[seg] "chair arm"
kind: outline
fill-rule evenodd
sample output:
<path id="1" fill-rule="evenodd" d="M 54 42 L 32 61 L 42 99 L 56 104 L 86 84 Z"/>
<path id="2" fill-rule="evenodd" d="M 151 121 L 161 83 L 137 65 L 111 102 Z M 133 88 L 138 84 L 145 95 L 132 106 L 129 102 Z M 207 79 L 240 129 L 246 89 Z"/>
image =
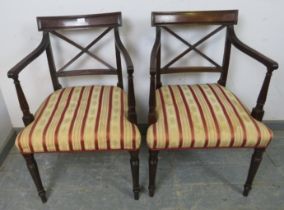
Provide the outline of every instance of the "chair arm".
<path id="1" fill-rule="evenodd" d="M 270 82 L 272 74 L 274 70 L 278 69 L 278 63 L 251 48 L 239 40 L 236 35 L 233 27 L 229 25 L 229 38 L 231 43 L 238 49 L 256 60 L 263 64 L 267 67 L 267 72 L 260 91 L 257 99 L 257 103 L 255 107 L 252 109 L 251 116 L 260 121 L 262 120 L 264 114 L 264 110 L 263 110 L 266 100 L 268 92 Z"/>
<path id="2" fill-rule="evenodd" d="M 48 34 L 44 32 L 41 42 L 35 50 L 34 50 L 17 64 L 11 69 L 9 70 L 7 75 L 8 77 L 13 79 L 14 81 L 15 86 L 21 110 L 22 110 L 23 115 L 22 119 L 25 125 L 26 126 L 30 124 L 34 119 L 34 117 L 31 113 L 29 107 L 29 105 L 27 101 L 24 93 L 21 86 L 20 82 L 18 78 L 20 72 L 29 64 L 34 60 L 45 50 L 46 50 L 49 45 L 49 41 Z"/>
<path id="3" fill-rule="evenodd" d="M 152 74 L 156 74 L 157 70 L 157 56 L 159 52 L 161 44 L 160 39 L 160 31 L 161 30 L 157 29 L 156 34 L 156 38 L 151 52 L 150 65 L 150 73 Z"/>
<path id="4" fill-rule="evenodd" d="M 133 73 L 134 70 L 133 63 L 128 52 L 124 46 L 120 38 L 119 33 L 117 28 L 113 29 L 115 30 L 115 44 L 118 49 L 123 56 L 127 67 L 127 72 L 129 73 Z"/>
<path id="5" fill-rule="evenodd" d="M 49 41 L 48 34 L 44 32 L 43 35 L 43 37 L 40 43 L 36 49 L 35 49 L 18 63 L 8 71 L 7 76 L 10 78 L 17 78 L 19 74 L 23 69 L 40 55 L 48 46 L 50 42 Z"/>
<path id="6" fill-rule="evenodd" d="M 228 29 L 229 34 L 229 38 L 232 44 L 238 49 L 244 53 L 258 61 L 263 64 L 268 68 L 271 70 L 275 70 L 278 69 L 278 63 L 269 58 L 257 51 L 253 49 L 245 44 L 236 36 L 233 26 L 229 26 L 229 31 Z"/>
<path id="7" fill-rule="evenodd" d="M 128 95 L 127 93 L 128 99 L 128 120 L 131 122 L 136 124 L 137 122 L 137 116 L 135 108 L 136 104 L 135 99 L 134 89 L 133 80 L 133 75 L 134 69 L 132 61 L 129 54 L 123 44 L 120 38 L 119 33 L 117 28 L 114 29 L 115 35 L 115 44 L 120 53 L 123 55 L 127 67 L 128 79 Z"/>
<path id="8" fill-rule="evenodd" d="M 161 33 L 161 29 L 157 27 L 156 28 L 156 36 L 154 44 L 151 52 L 150 65 L 150 82 L 149 101 L 149 107 L 148 120 L 148 124 L 152 124 L 156 122 L 156 115 L 155 111 L 156 107 L 156 93 L 155 93 L 157 86 L 161 86 L 160 79 L 158 79 L 157 84 L 156 83 L 156 76 L 159 78 L 160 76 L 159 72 L 156 71 L 158 70 L 157 68 L 159 64 L 158 63 L 158 56 L 160 55 L 161 39 L 160 41 Z"/>

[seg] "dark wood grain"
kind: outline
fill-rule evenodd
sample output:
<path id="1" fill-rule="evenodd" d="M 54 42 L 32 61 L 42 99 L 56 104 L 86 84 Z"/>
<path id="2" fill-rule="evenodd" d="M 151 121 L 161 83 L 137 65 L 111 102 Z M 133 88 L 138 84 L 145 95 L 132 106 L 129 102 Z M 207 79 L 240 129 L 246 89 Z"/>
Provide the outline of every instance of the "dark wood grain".
<path id="1" fill-rule="evenodd" d="M 29 125 L 34 120 L 34 116 L 30 112 L 29 106 L 19 81 L 19 75 L 22 70 L 42 53 L 46 51 L 49 69 L 54 90 L 57 90 L 61 88 L 58 78 L 61 77 L 68 77 L 86 75 L 117 75 L 118 79 L 117 87 L 123 88 L 123 83 L 121 57 L 122 56 L 126 64 L 128 79 L 128 105 L 127 116 L 129 121 L 136 124 L 137 122 L 137 117 L 135 107 L 135 100 L 133 79 L 134 69 L 132 61 L 129 54 L 120 39 L 118 28 L 121 24 L 121 12 L 109 13 L 93 15 L 68 16 L 52 17 L 41 17 L 37 18 L 38 22 L 39 30 L 43 32 L 43 37 L 40 45 L 10 70 L 8 72 L 8 77 L 14 79 L 15 85 L 20 106 L 23 113 L 23 119 L 25 126 Z M 60 68 L 57 70 L 54 59 L 49 35 L 52 34 L 81 50 L 78 54 Z M 115 48 L 117 69 L 109 64 L 99 57 L 90 52 L 89 49 L 111 30 L 114 31 Z M 61 33 L 63 29 L 82 29 L 93 28 L 96 27 L 106 27 L 106 30 L 85 47 L 84 47 L 55 30 L 59 28 Z M 101 63 L 105 65 L 107 69 L 98 68 L 75 70 L 63 71 L 84 53 L 87 54 Z M 26 160 L 28 168 L 36 186 L 39 194 L 43 202 L 46 202 L 46 197 L 39 173 L 38 168 L 33 156 L 35 154 L 22 154 Z M 130 152 L 131 156 L 130 162 L 133 181 L 133 187 L 134 197 L 137 201 L 139 197 L 140 186 L 139 185 L 139 157 L 138 159 L 139 150 Z"/>
<path id="2" fill-rule="evenodd" d="M 219 84 L 223 86 L 226 86 L 226 84 L 228 72 L 230 60 L 231 50 L 231 43 L 229 39 L 228 27 L 227 26 L 226 33 L 225 44 L 224 49 L 224 53 L 222 67 L 222 72 L 218 81 Z"/>
<path id="3" fill-rule="evenodd" d="M 205 72 L 212 73 L 221 72 L 224 70 L 220 67 L 216 67 L 198 66 L 191 66 L 189 67 L 173 67 L 165 69 L 161 69 L 160 72 L 162 74 L 182 73 L 191 73 L 189 72 L 198 73 Z"/>
<path id="4" fill-rule="evenodd" d="M 17 77 L 14 77 L 14 82 L 18 98 L 19 103 L 23 114 L 22 120 L 23 120 L 25 126 L 29 125 L 34 119 L 34 117 L 31 113 L 29 108 L 29 104 L 28 104 L 24 93 L 21 86 L 20 82 Z"/>
<path id="5" fill-rule="evenodd" d="M 47 48 L 46 47 L 46 52 L 49 68 L 51 77 L 54 90 L 58 90 L 62 87 L 59 82 L 58 78 L 56 74 L 56 70 L 53 54 L 51 46 L 51 44 L 49 44 Z M 50 38 L 49 37 L 49 41 L 50 43 Z"/>
<path id="6" fill-rule="evenodd" d="M 202 38 L 194 44 L 189 47 L 189 48 L 185 50 L 177 56 L 174 58 L 163 67 L 163 69 L 166 68 L 168 68 L 173 64 L 180 59 L 185 55 L 187 54 L 201 44 L 214 35 L 226 27 L 223 25 L 221 26 L 220 26 L 215 29 Z"/>
<path id="7" fill-rule="evenodd" d="M 98 27 L 108 27 L 121 26 L 122 24 L 121 16 L 121 12 L 112 12 L 114 13 L 109 13 L 95 14 L 87 15 L 65 16 L 55 16 L 41 17 L 37 17 L 38 28 L 41 32 L 41 30 L 46 31 L 51 31 L 61 29 L 85 28 Z"/>
<path id="8" fill-rule="evenodd" d="M 137 151 L 131 151 L 130 154 L 130 160 L 131 168 L 133 183 L 133 187 L 134 199 L 137 200 L 139 199 L 140 186 L 139 183 L 139 152 Z"/>
<path id="9" fill-rule="evenodd" d="M 236 35 L 233 26 L 228 26 L 229 36 L 229 38 L 232 44 L 238 49 L 244 53 L 260 62 L 269 68 L 273 70 L 277 69 L 278 67 L 278 63 L 264 55 L 250 47 L 242 42 Z"/>
<path id="10" fill-rule="evenodd" d="M 271 69 L 269 69 L 266 74 L 265 78 L 258 96 L 257 103 L 255 107 L 253 109 L 251 115 L 252 116 L 256 119 L 260 121 L 262 121 L 262 120 L 264 113 L 264 109 L 263 109 L 265 104 L 268 92 L 270 82 L 273 70 Z"/>
<path id="11" fill-rule="evenodd" d="M 155 95 L 156 89 L 155 73 L 153 72 L 151 72 L 150 77 L 150 87 L 149 104 L 148 120 L 148 124 L 150 125 L 156 122 L 157 118 L 156 113 L 155 107 L 156 109 L 156 93 Z"/>
<path id="12" fill-rule="evenodd" d="M 161 41 L 161 32 L 160 27 L 156 27 L 156 36 L 154 44 L 151 52 L 150 63 L 150 72 L 152 73 L 156 73 L 158 67 L 159 68 L 161 67 L 159 66 L 158 65 L 158 60 L 157 56 L 158 57 L 160 53 Z"/>
<path id="13" fill-rule="evenodd" d="M 151 82 L 151 87 L 152 85 L 152 80 L 154 77 L 156 81 L 155 85 L 155 89 L 160 87 L 162 86 L 160 73 L 161 65 L 161 31 L 160 27 L 156 27 L 156 36 L 154 44 L 151 53 L 150 64 Z M 150 101 L 152 96 L 153 95 L 150 95 Z M 155 97 L 154 95 L 153 97 Z"/>
<path id="14" fill-rule="evenodd" d="M 184 73 L 193 72 L 214 72 L 221 73 L 218 83 L 223 86 L 226 85 L 231 54 L 231 49 L 232 45 L 247 55 L 266 66 L 267 71 L 258 96 L 256 105 L 251 112 L 251 116 L 260 122 L 264 114 L 264 107 L 266 100 L 273 71 L 277 69 L 278 65 L 276 62 L 260 53 L 242 42 L 236 35 L 234 30 L 234 26 L 237 22 L 238 12 L 237 10 L 232 10 L 230 11 L 225 11 L 173 12 L 156 12 L 152 13 L 152 25 L 156 27 L 156 38 L 151 52 L 150 65 L 150 84 L 149 103 L 148 124 L 150 125 L 157 122 L 156 102 L 156 98 L 155 94 L 157 89 L 161 87 L 162 83 L 160 78 L 162 74 Z M 196 48 L 197 46 L 223 28 L 226 28 L 226 33 L 224 51 L 222 65 L 220 65 L 200 50 Z M 170 61 L 165 66 L 161 68 L 160 63 L 160 57 L 163 50 L 161 44 L 161 31 L 166 31 L 184 44 L 188 46 L 188 48 Z M 185 30 L 191 27 L 192 24 L 199 25 L 222 25 L 213 31 L 194 44 L 184 39 L 170 28 L 171 25 L 182 25 Z M 250 190 L 262 158 L 265 148 L 256 148 L 252 156 L 248 176 L 244 188 L 243 195 L 247 196 Z M 213 65 L 212 67 L 197 66 L 169 67 L 192 50 L 196 50 L 194 51 Z M 153 197 L 155 190 L 155 181 L 158 158 L 158 151 L 153 151 L 149 150 L 149 195 Z"/>
<path id="15" fill-rule="evenodd" d="M 135 94 L 134 90 L 133 77 L 134 69 L 133 64 L 128 52 L 122 43 L 121 39 L 120 38 L 118 29 L 116 29 L 114 30 L 115 34 L 115 42 L 117 49 L 121 54 L 125 61 L 127 67 L 128 79 L 128 120 L 131 122 L 136 124 L 137 122 L 137 115 L 135 107 L 136 107 Z"/>
<path id="16" fill-rule="evenodd" d="M 180 24 L 237 24 L 238 16 L 238 10 L 223 10 L 221 11 L 190 11 L 168 12 L 152 12 L 152 25 L 155 26 L 169 25 Z"/>
<path id="17" fill-rule="evenodd" d="M 68 77 L 75 76 L 92 75 L 117 75 L 117 71 L 116 70 L 108 69 L 84 69 L 80 70 L 73 70 L 58 72 L 55 74 L 59 77 Z"/>
<path id="18" fill-rule="evenodd" d="M 109 64 L 93 54 L 88 51 L 91 47 L 101 40 L 108 32 L 112 30 L 112 27 L 109 27 L 106 29 L 97 37 L 85 47 L 84 48 L 82 47 L 78 44 L 70 40 L 58 33 L 53 32 L 55 34 L 62 39 L 66 40 L 65 41 L 69 40 L 67 41 L 72 44 L 72 45 L 77 47 L 82 50 L 72 58 L 60 68 L 59 67 L 58 72 L 60 72 L 64 70 L 85 53 L 86 53 L 95 59 L 99 61 L 109 68 L 114 69 L 116 69 Z"/>
<path id="19" fill-rule="evenodd" d="M 157 67 L 156 72 L 157 70 L 156 79 L 156 89 L 160 88 L 162 86 L 161 77 L 161 48 L 158 49 L 157 60 Z"/>
<path id="20" fill-rule="evenodd" d="M 195 47 L 187 41 L 172 30 L 169 28 L 165 26 L 161 28 L 163 28 L 164 29 L 176 38 L 193 50 L 208 61 L 212 64 L 217 67 L 219 67 L 221 66 L 208 56 Z"/>
<path id="21" fill-rule="evenodd" d="M 150 86 L 149 103 L 148 122 L 149 125 L 155 123 L 156 121 L 156 115 L 155 111 L 156 101 L 156 94 L 155 94 L 157 86 L 159 85 L 159 87 L 161 86 L 160 71 L 161 65 L 160 67 L 161 41 L 161 31 L 160 27 L 156 27 L 156 36 L 154 44 L 151 52 L 150 63 Z M 158 85 L 156 85 L 157 82 Z"/>
<path id="22" fill-rule="evenodd" d="M 116 45 L 115 48 L 116 62 L 118 74 L 118 81 L 117 86 L 123 89 L 123 81 L 122 72 L 121 57 L 120 51 L 118 49 Z"/>
<path id="23" fill-rule="evenodd" d="M 74 57 L 76 58 L 75 60 L 81 56 L 84 53 L 88 54 L 90 56 L 101 63 L 107 67 L 111 69 L 115 69 L 115 68 L 98 56 L 93 54 L 94 53 L 89 52 L 89 49 L 113 28 L 109 28 L 104 32 L 86 47 L 83 47 L 77 43 L 71 40 L 65 36 L 56 31 L 52 31 L 49 33 L 51 33 L 63 40 L 81 50 L 81 52 Z M 63 70 L 63 68 L 62 68 L 57 71 L 59 71 Z"/>
<path id="24" fill-rule="evenodd" d="M 120 52 L 124 58 L 125 62 L 126 62 L 127 70 L 128 72 L 132 72 L 134 67 L 133 64 L 133 63 L 129 54 L 122 42 L 120 38 L 119 32 L 118 28 L 116 28 L 114 29 L 115 35 L 115 43 L 117 48 Z"/>
<path id="25" fill-rule="evenodd" d="M 260 91 L 258 96 L 257 103 L 256 107 L 253 108 L 251 115 L 256 119 L 260 121 L 262 120 L 264 113 L 263 107 L 264 107 L 266 100 L 268 92 L 270 82 L 272 74 L 274 70 L 278 69 L 278 63 L 262 54 L 259 52 L 253 49 L 239 40 L 235 33 L 234 29 L 231 25 L 228 29 L 229 38 L 232 44 L 238 49 L 242 52 L 254 59 L 258 61 L 267 67 L 267 72 Z"/>
<path id="26" fill-rule="evenodd" d="M 46 193 L 43 187 L 42 183 L 38 169 L 38 167 L 33 155 L 34 154 L 24 154 L 23 156 L 26 161 L 26 164 L 29 171 L 32 177 L 37 189 L 39 195 L 43 203 L 47 202 Z"/>
<path id="27" fill-rule="evenodd" d="M 155 188 L 155 183 L 156 175 L 158 160 L 158 151 L 153 151 L 149 150 L 149 180 L 149 184 L 148 188 L 149 192 L 149 196 L 152 197 L 154 196 Z"/>
<path id="28" fill-rule="evenodd" d="M 255 149 L 255 150 L 252 156 L 249 170 L 247 179 L 245 184 L 244 187 L 243 195 L 246 196 L 248 196 L 250 189 L 251 191 L 253 181 L 258 169 L 260 164 L 262 160 L 263 152 L 264 154 L 265 149 Z"/>

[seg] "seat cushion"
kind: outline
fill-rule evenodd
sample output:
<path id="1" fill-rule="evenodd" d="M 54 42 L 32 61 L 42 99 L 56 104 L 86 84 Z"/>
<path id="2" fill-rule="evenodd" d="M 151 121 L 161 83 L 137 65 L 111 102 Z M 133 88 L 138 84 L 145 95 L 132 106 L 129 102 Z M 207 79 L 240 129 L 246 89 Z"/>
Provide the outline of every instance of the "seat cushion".
<path id="1" fill-rule="evenodd" d="M 126 117 L 127 111 L 127 100 L 126 93 L 120 88 L 112 86 L 85 86 L 81 87 L 74 87 L 61 89 L 51 94 L 40 107 L 35 116 L 34 121 L 20 132 L 16 140 L 16 144 L 19 150 L 23 153 L 46 152 L 73 151 L 115 150 L 137 150 L 140 146 L 140 134 L 136 126 L 128 121 Z"/>
<path id="2" fill-rule="evenodd" d="M 156 106 L 157 122 L 153 124 L 148 128 L 147 135 L 147 142 L 150 149 L 158 149 L 203 148 L 226 147 L 253 147 L 262 148 L 268 145 L 272 138 L 272 131 L 262 123 L 252 118 L 249 112 L 238 99 L 234 94 L 224 87 L 217 84 L 207 84 L 205 85 L 194 85 L 190 86 L 184 85 L 180 85 L 164 86 L 156 91 Z"/>

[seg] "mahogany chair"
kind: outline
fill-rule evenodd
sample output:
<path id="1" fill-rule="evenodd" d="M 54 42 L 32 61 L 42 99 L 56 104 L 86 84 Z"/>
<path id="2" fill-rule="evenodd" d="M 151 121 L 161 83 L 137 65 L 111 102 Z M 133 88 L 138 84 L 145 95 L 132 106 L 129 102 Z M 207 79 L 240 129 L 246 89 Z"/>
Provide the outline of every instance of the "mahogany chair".
<path id="1" fill-rule="evenodd" d="M 149 125 L 147 133 L 147 142 L 149 149 L 149 195 L 153 197 L 155 189 L 155 181 L 158 159 L 158 152 L 162 150 L 198 149 L 219 148 L 250 148 L 254 149 L 246 182 L 244 186 L 243 196 L 247 196 L 251 188 L 253 180 L 262 159 L 262 155 L 272 138 L 272 134 L 271 130 L 261 123 L 264 113 L 263 109 L 267 95 L 272 72 L 278 68 L 278 64 L 274 61 L 254 50 L 246 45 L 237 38 L 234 29 L 234 25 L 237 24 L 238 10 L 231 10 L 227 11 L 152 12 L 152 26 L 156 27 L 156 39 L 151 53 L 150 72 L 151 78 L 148 121 Z M 226 83 L 229 65 L 231 47 L 232 45 L 242 52 L 266 66 L 267 70 L 257 101 L 256 105 L 250 113 L 233 93 L 225 87 Z M 161 79 L 161 74 L 184 73 L 191 72 L 220 72 L 220 78 L 217 83 L 207 84 L 183 85 L 166 85 L 162 86 Z M 223 29 L 225 30 L 224 54 L 222 64 L 217 63 L 197 47 L 212 36 Z M 162 51 L 161 36 L 161 32 L 167 32 L 189 47 L 165 65 L 161 67 L 161 51 L 165 53 L 166 49 Z M 198 41 L 194 43 L 188 42 L 174 31 L 173 28 L 182 27 L 192 28 L 193 24 L 194 27 L 208 25 L 215 26 L 215 29 Z M 185 55 L 191 51 L 194 51 L 209 62 L 211 66 L 199 66 L 173 67 L 173 64 Z"/>
<path id="2" fill-rule="evenodd" d="M 137 200 L 139 196 L 139 162 L 140 134 L 136 125 L 137 121 L 136 117 L 134 89 L 133 84 L 133 74 L 134 70 L 132 61 L 126 49 L 123 45 L 120 39 L 118 27 L 122 25 L 121 12 L 88 15 L 47 17 L 37 17 L 38 30 L 43 32 L 43 37 L 41 42 L 38 47 L 11 69 L 8 73 L 8 77 L 13 79 L 15 84 L 20 106 L 23 113 L 23 121 L 26 127 L 18 134 L 16 141 L 16 145 L 26 161 L 27 166 L 37 188 L 39 195 L 43 203 L 47 201 L 46 193 L 43 187 L 36 162 L 34 158 L 34 153 L 79 152 L 114 151 L 120 150 L 128 151 L 131 157 L 130 160 L 133 182 L 133 186 L 134 198 Z M 54 92 L 47 97 L 38 110 L 35 115 L 31 114 L 30 110 L 18 78 L 21 71 L 44 51 L 46 52 Z M 117 86 L 100 86 L 98 85 L 61 88 L 58 77 L 79 76 L 82 75 L 117 75 L 118 81 Z M 56 38 L 59 38 L 79 49 L 82 50 L 61 68 L 56 67 L 53 56 L 50 39 L 50 33 Z M 99 41 L 110 31 L 114 31 L 114 51 L 116 62 L 116 67 L 112 66 L 104 60 L 90 51 L 90 48 Z M 79 30 L 80 34 L 88 29 L 92 32 L 96 29 L 104 30 L 100 35 L 96 37 L 85 48 L 63 34 L 62 30 Z M 72 70 L 64 71 L 66 68 L 84 53 L 95 59 L 107 68 Z M 125 61 L 128 77 L 128 94 L 123 89 L 123 81 L 121 59 L 121 53 Z"/>

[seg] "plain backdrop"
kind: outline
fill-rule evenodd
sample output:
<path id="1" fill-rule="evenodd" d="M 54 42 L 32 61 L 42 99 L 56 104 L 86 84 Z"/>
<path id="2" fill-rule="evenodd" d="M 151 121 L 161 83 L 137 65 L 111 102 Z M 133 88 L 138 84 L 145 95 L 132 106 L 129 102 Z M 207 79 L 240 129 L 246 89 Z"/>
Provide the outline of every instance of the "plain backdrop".
<path id="1" fill-rule="evenodd" d="M 2 93 L 0 88 L 0 149 L 4 146 L 3 141 L 4 139 L 5 141 L 10 133 L 11 135 L 12 127 L 8 113 L 7 109 L 4 102 Z"/>
<path id="2" fill-rule="evenodd" d="M 21 113 L 17 99 L 13 81 L 7 78 L 7 71 L 38 45 L 43 35 L 37 31 L 36 16 L 88 14 L 117 11 L 121 11 L 123 16 L 123 25 L 120 29 L 121 37 L 133 60 L 135 69 L 135 90 L 139 123 L 147 122 L 149 86 L 149 62 L 151 49 L 155 38 L 155 30 L 151 25 L 151 11 L 215 10 L 230 9 L 239 9 L 239 20 L 236 31 L 241 40 L 278 62 L 280 67 L 273 75 L 265 109 L 265 120 L 284 120 L 284 73 L 281 67 L 284 63 L 283 50 L 284 15 L 283 10 L 284 2 L 279 0 L 229 0 L 145 0 L 141 1 L 129 0 L 87 0 L 83 1 L 73 0 L 51 0 L 47 1 L 29 0 L 22 1 L 11 0 L 9 1 L 0 1 L 0 84 L 13 127 L 22 127 Z M 265 74 L 265 68 L 256 62 L 240 53 L 236 49 L 232 49 L 230 68 L 227 86 L 250 108 L 255 105 L 256 99 Z M 45 55 L 42 55 L 19 76 L 31 108 L 31 112 L 35 111 L 45 97 L 52 92 L 52 88 Z M 199 75 L 194 74 L 169 77 L 162 79 L 166 83 L 197 83 L 216 82 L 219 76 L 207 74 Z M 58 59 L 56 63 L 59 67 L 78 52 L 75 48 L 65 45 L 54 40 L 54 54 Z M 99 83 L 116 84 L 115 78 L 105 77 L 96 78 L 90 77 L 64 79 L 60 82 L 67 86 Z M 173 57 L 187 47 L 169 36 L 163 37 L 168 54 L 163 54 L 163 61 Z M 222 37 L 218 35 L 200 48 L 218 61 L 222 48 L 217 48 L 222 42 Z M 188 35 L 181 32 L 184 37 L 190 39 L 192 44 L 208 30 L 193 28 L 193 32 Z M 83 45 L 87 45 L 92 39 L 91 34 L 84 34 L 78 38 L 76 34 L 68 33 Z M 113 58 L 108 51 L 102 49 L 100 45 L 91 51 L 107 57 Z M 76 65 L 83 64 L 88 66 L 94 63 L 85 63 L 87 56 L 81 58 Z M 192 62 L 205 63 L 201 58 L 193 54 Z M 101 44 L 111 45 L 110 38 L 106 38 Z M 181 63 L 186 63 L 190 57 L 190 53 Z M 123 79 L 126 83 L 126 73 Z"/>

